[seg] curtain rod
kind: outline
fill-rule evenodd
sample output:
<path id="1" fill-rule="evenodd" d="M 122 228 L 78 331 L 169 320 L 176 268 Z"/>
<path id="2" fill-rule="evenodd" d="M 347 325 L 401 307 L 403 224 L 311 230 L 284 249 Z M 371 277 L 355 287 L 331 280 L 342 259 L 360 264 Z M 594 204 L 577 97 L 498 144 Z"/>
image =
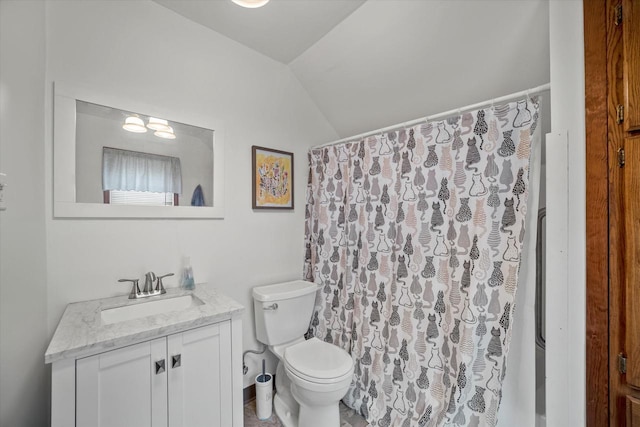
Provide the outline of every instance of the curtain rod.
<path id="1" fill-rule="evenodd" d="M 374 130 L 312 147 L 310 149 L 316 149 L 364 138 L 375 134 L 412 126 L 425 122 L 442 119 L 465 111 L 477 109 L 485 106 L 512 100 L 523 96 L 527 96 L 551 90 L 551 84 L 547 83 L 530 89 L 517 92 L 489 100 L 473 104 L 432 115 L 409 121 Z"/>

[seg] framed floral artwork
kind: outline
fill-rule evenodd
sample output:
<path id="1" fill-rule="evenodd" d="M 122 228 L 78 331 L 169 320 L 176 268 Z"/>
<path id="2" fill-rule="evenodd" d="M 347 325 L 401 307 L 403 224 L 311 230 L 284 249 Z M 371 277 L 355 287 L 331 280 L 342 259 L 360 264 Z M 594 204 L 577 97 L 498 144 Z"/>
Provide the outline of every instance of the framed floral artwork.
<path id="1" fill-rule="evenodd" d="M 294 161 L 294 153 L 256 146 L 252 146 L 252 209 L 294 209 L 294 177 L 293 173 Z"/>

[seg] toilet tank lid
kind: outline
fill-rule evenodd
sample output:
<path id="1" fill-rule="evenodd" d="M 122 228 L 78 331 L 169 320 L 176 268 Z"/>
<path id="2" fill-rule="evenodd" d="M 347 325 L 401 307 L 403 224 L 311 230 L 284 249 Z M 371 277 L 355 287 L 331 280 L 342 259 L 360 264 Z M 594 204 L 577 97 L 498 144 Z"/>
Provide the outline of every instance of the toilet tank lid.
<path id="1" fill-rule="evenodd" d="M 257 301 L 263 302 L 288 299 L 316 292 L 319 286 L 314 283 L 302 280 L 297 280 L 288 282 L 269 285 L 259 286 L 253 288 L 253 298 Z"/>

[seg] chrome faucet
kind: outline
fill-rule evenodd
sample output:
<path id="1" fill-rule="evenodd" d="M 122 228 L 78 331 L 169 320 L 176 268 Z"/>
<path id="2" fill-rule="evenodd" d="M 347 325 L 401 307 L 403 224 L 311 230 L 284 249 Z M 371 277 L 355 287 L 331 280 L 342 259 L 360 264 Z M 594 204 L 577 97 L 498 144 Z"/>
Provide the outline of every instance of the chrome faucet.
<path id="1" fill-rule="evenodd" d="M 145 273 L 145 283 L 142 293 L 140 290 L 138 283 L 140 279 L 119 279 L 118 282 L 132 282 L 132 288 L 128 299 L 136 299 L 159 295 L 166 293 L 162 280 L 166 277 L 173 276 L 175 273 L 170 273 L 161 276 L 157 276 L 152 272 Z M 154 290 L 153 282 L 156 281 L 156 285 Z"/>
<path id="2" fill-rule="evenodd" d="M 153 282 L 155 281 L 156 277 L 155 273 L 151 272 L 147 272 L 145 276 L 145 284 L 142 292 L 146 294 L 153 292 Z"/>

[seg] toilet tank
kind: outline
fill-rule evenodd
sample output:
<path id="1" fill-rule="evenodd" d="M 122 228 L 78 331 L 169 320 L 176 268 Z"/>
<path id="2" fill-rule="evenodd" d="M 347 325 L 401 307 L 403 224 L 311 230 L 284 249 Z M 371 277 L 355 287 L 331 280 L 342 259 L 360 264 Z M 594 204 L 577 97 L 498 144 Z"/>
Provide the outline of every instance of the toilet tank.
<path id="1" fill-rule="evenodd" d="M 268 345 L 279 345 L 293 340 L 302 337 L 308 329 L 315 303 L 316 293 L 318 286 L 314 283 L 300 280 L 283 283 L 254 287 L 253 292 L 255 320 L 257 339 L 261 342 Z"/>

